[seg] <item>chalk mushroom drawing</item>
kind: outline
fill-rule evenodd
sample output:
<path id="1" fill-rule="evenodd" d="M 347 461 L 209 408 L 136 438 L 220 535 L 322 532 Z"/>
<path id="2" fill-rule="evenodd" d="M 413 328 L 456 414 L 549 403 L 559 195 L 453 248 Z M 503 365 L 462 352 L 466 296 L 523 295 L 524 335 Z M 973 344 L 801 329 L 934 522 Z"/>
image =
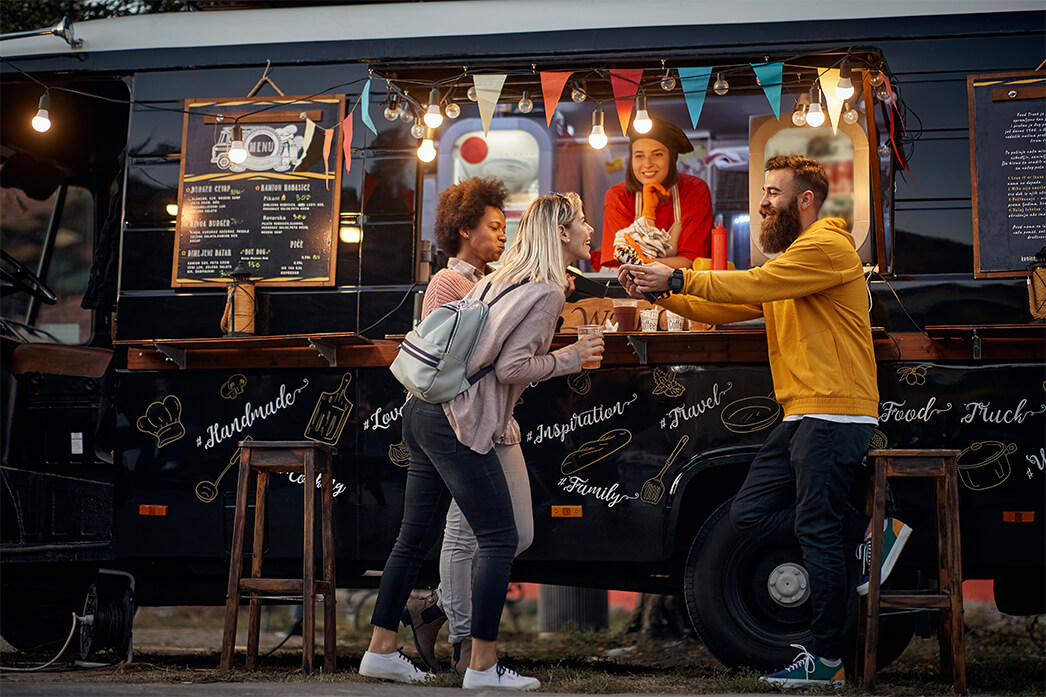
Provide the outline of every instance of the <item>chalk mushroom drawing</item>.
<path id="1" fill-rule="evenodd" d="M 234 452 L 228 463 L 218 476 L 213 482 L 205 480 L 198 483 L 195 488 L 195 495 L 202 503 L 208 503 L 214 500 L 217 495 L 217 486 L 228 471 L 233 468 L 238 466 L 240 460 L 241 448 L 237 447 Z M 254 439 L 248 435 L 242 440 L 246 441 L 250 441 Z"/>
<path id="2" fill-rule="evenodd" d="M 639 497 L 642 502 L 653 505 L 658 503 L 661 499 L 664 493 L 664 486 L 662 479 L 669 468 L 688 440 L 688 435 L 683 435 L 657 475 L 644 483 L 640 491 Z"/>
<path id="3" fill-rule="evenodd" d="M 736 400 L 725 406 L 721 414 L 722 422 L 727 429 L 736 433 L 750 433 L 768 428 L 777 420 L 782 411 L 781 405 L 770 396 L 752 396 Z"/>
<path id="4" fill-rule="evenodd" d="M 1008 479 L 1012 471 L 1008 456 L 1017 450 L 1017 446 L 1012 443 L 1007 444 L 997 441 L 974 442 L 957 456 L 957 467 L 960 481 L 968 488 L 974 491 L 983 491 L 1000 485 Z"/>
<path id="5" fill-rule="evenodd" d="M 245 376 L 241 374 L 234 374 L 220 387 L 220 394 L 223 399 L 235 399 L 245 391 L 247 380 Z"/>
<path id="6" fill-rule="evenodd" d="M 157 447 L 161 448 L 182 438 L 185 434 L 185 430 L 180 420 L 182 407 L 178 398 L 173 395 L 169 395 L 161 401 L 151 403 L 146 410 L 146 414 L 137 420 L 137 427 L 140 431 L 155 436 L 157 441 Z"/>
<path id="7" fill-rule="evenodd" d="M 334 391 L 321 393 L 305 430 L 304 436 L 308 439 L 332 445 L 336 445 L 346 424 L 354 405 L 348 398 L 348 390 L 352 375 L 347 373 L 342 376 L 340 385 Z"/>
<path id="8" fill-rule="evenodd" d="M 674 398 L 682 395 L 685 391 L 685 387 L 677 382 L 675 375 L 671 370 L 656 366 L 653 370 L 653 378 L 655 385 L 652 395 L 663 395 Z"/>
<path id="9" fill-rule="evenodd" d="M 398 467 L 407 467 L 409 464 L 409 453 L 404 443 L 400 442 L 389 446 L 388 451 L 388 457 L 393 464 Z"/>
<path id="10" fill-rule="evenodd" d="M 566 475 L 573 474 L 598 462 L 618 451 L 630 442 L 632 436 L 630 432 L 624 429 L 612 429 L 597 439 L 585 443 L 579 448 L 568 455 L 561 464 L 561 474 Z"/>
<path id="11" fill-rule="evenodd" d="M 575 393 L 579 395 L 585 395 L 590 391 L 591 385 L 590 370 L 583 370 L 579 373 L 567 376 L 567 383 L 570 389 Z"/>

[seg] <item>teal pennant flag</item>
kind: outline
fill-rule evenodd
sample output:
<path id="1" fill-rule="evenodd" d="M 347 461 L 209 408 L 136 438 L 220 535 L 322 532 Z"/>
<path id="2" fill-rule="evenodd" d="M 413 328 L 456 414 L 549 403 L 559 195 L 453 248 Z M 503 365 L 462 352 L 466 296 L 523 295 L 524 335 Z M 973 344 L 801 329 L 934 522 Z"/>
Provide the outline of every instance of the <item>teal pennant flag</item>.
<path id="1" fill-rule="evenodd" d="M 783 65 L 782 61 L 773 63 L 751 64 L 753 69 L 768 100 L 776 118 L 780 119 L 781 85 L 782 87 Z"/>
<path id="2" fill-rule="evenodd" d="M 713 67 L 679 67 L 677 70 L 680 77 L 683 91 L 693 127 L 696 128 L 702 110 L 711 71 Z"/>
<path id="3" fill-rule="evenodd" d="M 371 80 L 369 78 L 364 87 L 360 98 L 361 114 L 362 121 L 373 134 L 377 136 L 377 132 L 369 112 L 369 97 L 371 84 Z"/>

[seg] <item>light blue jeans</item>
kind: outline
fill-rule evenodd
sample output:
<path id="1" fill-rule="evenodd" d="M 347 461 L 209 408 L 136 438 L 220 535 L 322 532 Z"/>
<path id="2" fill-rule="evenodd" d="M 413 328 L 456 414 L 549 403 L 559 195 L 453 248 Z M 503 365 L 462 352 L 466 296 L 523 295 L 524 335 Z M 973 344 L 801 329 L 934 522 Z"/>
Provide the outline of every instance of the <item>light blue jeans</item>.
<path id="1" fill-rule="evenodd" d="M 438 603 L 448 618 L 449 636 L 450 643 L 457 643 L 471 636 L 473 561 L 478 549 L 476 537 L 458 506 L 457 501 L 453 501 L 448 511 L 440 560 L 440 585 L 437 591 Z M 508 487 L 518 536 L 517 556 L 529 547 L 534 537 L 533 512 L 528 472 L 520 445 L 496 445 L 495 450 L 502 467 Z"/>

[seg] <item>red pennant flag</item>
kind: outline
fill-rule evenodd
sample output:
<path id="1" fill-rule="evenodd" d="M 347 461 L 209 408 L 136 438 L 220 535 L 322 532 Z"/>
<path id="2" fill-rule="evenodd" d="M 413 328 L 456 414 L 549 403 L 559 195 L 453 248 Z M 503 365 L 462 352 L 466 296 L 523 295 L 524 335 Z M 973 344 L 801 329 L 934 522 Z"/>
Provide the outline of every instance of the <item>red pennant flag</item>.
<path id="1" fill-rule="evenodd" d="M 343 120 L 342 125 L 343 148 L 344 162 L 347 175 L 351 172 L 351 144 L 353 133 L 352 112 Z"/>
<path id="2" fill-rule="evenodd" d="M 329 158 L 334 132 L 334 128 L 329 128 L 324 131 L 323 153 L 325 182 L 327 190 L 330 189 L 329 166 Z"/>
<path id="3" fill-rule="evenodd" d="M 622 69 L 610 70 L 613 92 L 615 96 L 616 106 L 623 134 L 627 135 L 629 121 L 636 95 L 638 94 L 643 71 L 642 67 L 637 69 Z"/>
<path id="4" fill-rule="evenodd" d="M 547 123 L 547 127 L 551 125 L 551 121 L 553 117 L 564 87 L 572 72 L 541 72 L 540 76 Z"/>

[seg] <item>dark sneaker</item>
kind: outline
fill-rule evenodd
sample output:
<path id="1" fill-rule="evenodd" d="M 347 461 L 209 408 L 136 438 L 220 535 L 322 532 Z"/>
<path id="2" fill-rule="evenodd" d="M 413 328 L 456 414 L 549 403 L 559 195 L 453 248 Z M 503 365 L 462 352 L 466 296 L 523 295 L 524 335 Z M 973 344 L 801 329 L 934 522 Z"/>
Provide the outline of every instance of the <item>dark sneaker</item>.
<path id="1" fill-rule="evenodd" d="M 438 597 L 435 591 L 424 598 L 408 600 L 401 616 L 402 623 L 412 629 L 414 641 L 418 654 L 429 670 L 437 673 L 440 669 L 439 662 L 435 654 L 435 646 L 439 632 L 447 618 L 437 603 Z"/>
<path id="2" fill-rule="evenodd" d="M 521 675 L 517 672 L 499 662 L 487 670 L 479 671 L 468 668 L 465 673 L 462 686 L 465 689 L 493 689 L 527 691 L 537 690 L 540 686 L 540 681 L 535 678 Z"/>
<path id="3" fill-rule="evenodd" d="M 884 523 L 883 548 L 883 559 L 881 573 L 881 583 L 885 582 L 891 573 L 913 529 L 896 518 L 885 518 Z M 857 587 L 857 593 L 862 596 L 868 594 L 871 550 L 871 538 L 869 535 L 858 549 L 858 555 L 862 560 L 862 580 Z"/>
<path id="4" fill-rule="evenodd" d="M 466 639 L 453 645 L 452 666 L 459 675 L 464 676 L 471 659 L 472 639 Z"/>
<path id="5" fill-rule="evenodd" d="M 837 665 L 831 666 L 812 654 L 799 644 L 791 644 L 792 647 L 799 649 L 800 653 L 792 664 L 778 672 L 760 677 L 761 682 L 781 687 L 799 687 L 815 685 L 829 685 L 836 688 L 841 687 L 845 684 L 845 670 L 841 660 Z"/>
<path id="6" fill-rule="evenodd" d="M 434 678 L 433 674 L 420 670 L 401 650 L 390 654 L 382 654 L 366 651 L 360 664 L 359 673 L 364 676 L 406 683 L 424 682 Z"/>

